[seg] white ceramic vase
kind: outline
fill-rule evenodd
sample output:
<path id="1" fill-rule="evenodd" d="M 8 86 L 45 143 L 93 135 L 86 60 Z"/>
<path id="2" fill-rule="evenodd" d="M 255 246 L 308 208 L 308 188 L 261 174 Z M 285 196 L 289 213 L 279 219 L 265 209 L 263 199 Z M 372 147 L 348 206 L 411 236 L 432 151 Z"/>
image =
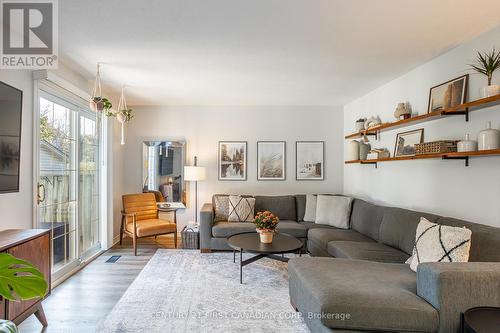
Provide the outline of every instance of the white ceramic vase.
<path id="1" fill-rule="evenodd" d="M 370 144 L 365 143 L 361 142 L 359 142 L 359 159 L 362 160 L 366 160 L 369 152 L 371 148 Z"/>
<path id="2" fill-rule="evenodd" d="M 491 122 L 490 120 L 488 123 L 488 127 L 484 130 L 479 133 L 478 138 L 478 149 L 481 150 L 486 150 L 499 149 L 500 147 L 500 130 L 494 129 L 492 129 Z"/>
<path id="3" fill-rule="evenodd" d="M 460 152 L 468 152 L 475 151 L 478 149 L 478 145 L 477 141 L 471 140 L 469 134 L 466 134 L 465 139 L 466 140 L 459 141 L 457 144 L 457 151 Z"/>
<path id="4" fill-rule="evenodd" d="M 351 160 L 358 160 L 360 157 L 360 144 L 358 141 L 354 140 L 349 143 L 348 155 L 348 159 Z"/>
<path id="5" fill-rule="evenodd" d="M 480 93 L 481 97 L 484 98 L 485 98 L 498 95 L 499 93 L 500 95 L 500 85 L 491 85 L 481 88 Z"/>

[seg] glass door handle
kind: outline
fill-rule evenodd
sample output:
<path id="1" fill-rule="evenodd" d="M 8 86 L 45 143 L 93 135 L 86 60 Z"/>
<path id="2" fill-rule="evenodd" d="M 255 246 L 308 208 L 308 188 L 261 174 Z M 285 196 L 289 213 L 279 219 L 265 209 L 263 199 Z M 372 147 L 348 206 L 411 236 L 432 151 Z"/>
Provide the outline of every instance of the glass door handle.
<path id="1" fill-rule="evenodd" d="M 43 184 L 38 184 L 37 191 L 37 201 L 38 205 L 43 202 L 44 202 L 46 198 L 46 194 L 45 187 Z"/>

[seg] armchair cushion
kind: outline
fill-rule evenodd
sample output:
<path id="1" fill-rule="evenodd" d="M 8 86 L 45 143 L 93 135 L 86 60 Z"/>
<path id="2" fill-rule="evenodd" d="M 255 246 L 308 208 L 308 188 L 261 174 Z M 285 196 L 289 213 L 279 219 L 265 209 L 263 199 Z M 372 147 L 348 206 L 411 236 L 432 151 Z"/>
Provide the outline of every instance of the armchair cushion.
<path id="1" fill-rule="evenodd" d="M 150 219 L 146 220 L 136 221 L 137 228 L 137 232 L 136 237 L 144 237 L 175 232 L 176 230 L 176 224 L 168 221 L 157 219 Z M 126 227 L 127 231 L 133 233 L 134 225 L 133 227 L 133 222 L 127 222 Z"/>
<path id="2" fill-rule="evenodd" d="M 128 194 L 122 196 L 123 206 L 123 211 L 126 213 L 136 213 L 136 220 L 139 221 L 141 220 L 156 219 L 158 218 L 158 213 L 155 195 L 152 193 L 140 193 L 138 194 Z M 127 216 L 127 222 L 131 222 L 132 218 Z"/>

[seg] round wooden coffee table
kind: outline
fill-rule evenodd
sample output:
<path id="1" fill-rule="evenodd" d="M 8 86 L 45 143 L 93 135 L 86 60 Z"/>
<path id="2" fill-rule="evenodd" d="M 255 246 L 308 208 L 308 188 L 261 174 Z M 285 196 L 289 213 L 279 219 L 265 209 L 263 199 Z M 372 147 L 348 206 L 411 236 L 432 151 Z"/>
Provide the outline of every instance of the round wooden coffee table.
<path id="1" fill-rule="evenodd" d="M 301 253 L 300 251 L 303 246 L 303 242 L 296 238 L 290 235 L 282 233 L 274 233 L 273 240 L 270 244 L 261 243 L 260 240 L 259 234 L 255 232 L 249 232 L 234 235 L 227 238 L 228 245 L 233 248 L 233 261 L 236 262 L 236 251 L 240 251 L 240 283 L 242 283 L 242 268 L 247 265 L 260 259 L 265 257 L 284 262 L 288 262 L 288 258 L 284 257 L 284 253 L 291 253 L 299 251 L 299 256 Z M 242 259 L 243 252 L 254 253 L 258 255 L 245 260 Z M 281 253 L 281 257 L 277 255 Z"/>
<path id="2" fill-rule="evenodd" d="M 476 307 L 467 310 L 462 314 L 461 321 L 461 332 L 478 333 L 497 333 L 500 328 L 500 307 Z"/>

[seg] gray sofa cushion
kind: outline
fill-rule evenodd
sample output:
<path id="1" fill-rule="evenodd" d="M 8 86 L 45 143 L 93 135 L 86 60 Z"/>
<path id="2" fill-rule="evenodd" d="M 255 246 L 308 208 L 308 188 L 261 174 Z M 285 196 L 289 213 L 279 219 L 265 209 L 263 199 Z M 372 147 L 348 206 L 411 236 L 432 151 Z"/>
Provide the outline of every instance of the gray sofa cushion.
<path id="1" fill-rule="evenodd" d="M 352 207 L 351 220 L 351 228 L 375 240 L 379 240 L 379 231 L 382 220 L 384 213 L 384 207 L 375 205 L 359 199 L 355 199 Z"/>
<path id="2" fill-rule="evenodd" d="M 416 295 L 416 274 L 405 264 L 378 263 L 360 260 L 352 260 L 333 258 L 295 258 L 290 260 L 288 266 L 291 300 L 304 315 L 312 314 L 350 314 L 350 320 L 339 320 L 332 316 L 324 316 L 321 320 L 324 325 L 331 328 L 340 329 L 398 331 L 427 332 L 436 332 L 438 328 L 438 312 L 428 303 Z"/>
<path id="3" fill-rule="evenodd" d="M 295 196 L 290 195 L 288 196 L 255 196 L 256 201 L 255 206 L 255 212 L 270 211 L 275 215 L 281 220 L 292 220 L 296 221 L 297 219 Z"/>
<path id="4" fill-rule="evenodd" d="M 331 241 L 344 241 L 367 242 L 375 242 L 367 237 L 353 230 L 349 230 L 333 228 L 313 228 L 308 230 L 307 235 L 308 241 L 314 243 L 319 247 L 327 251 L 328 247 L 328 243 Z"/>
<path id="5" fill-rule="evenodd" d="M 402 251 L 380 243 L 374 242 L 364 242 L 342 241 L 332 241 L 328 243 L 328 253 L 332 256 L 338 258 L 357 259 L 388 263 L 404 263 L 409 257 L 409 255 Z"/>
<path id="6" fill-rule="evenodd" d="M 305 222 L 299 222 L 303 225 L 308 229 L 317 228 L 332 229 L 339 230 L 336 227 L 327 225 L 317 224 L 314 222 L 307 222 L 303 221 Z"/>
<path id="7" fill-rule="evenodd" d="M 384 207 L 384 215 L 380 226 L 379 235 L 379 241 L 382 243 L 401 250 L 411 255 L 415 241 L 416 229 L 421 217 L 424 217 L 431 222 L 436 222 L 439 216 L 431 214 L 423 213 L 400 208 Z"/>
<path id="8" fill-rule="evenodd" d="M 473 223 L 452 218 L 446 217 L 442 217 L 437 220 L 438 224 L 446 225 L 456 227 L 466 227 L 472 231 L 470 254 L 469 255 L 469 261 L 474 262 L 500 262 L 500 228 L 497 228 L 485 225 Z"/>
<path id="9" fill-rule="evenodd" d="M 304 217 L 305 212 L 306 200 L 306 195 L 295 195 L 296 206 L 297 216 L 297 220 L 298 222 L 302 222 Z"/>
<path id="10" fill-rule="evenodd" d="M 217 222 L 212 228 L 212 233 L 215 237 L 222 238 L 226 238 L 235 234 L 246 232 L 257 232 L 254 224 L 250 222 Z M 286 233 L 299 238 L 305 238 L 307 235 L 307 231 L 306 227 L 294 221 L 288 221 L 280 221 L 277 228 L 278 232 Z"/>

